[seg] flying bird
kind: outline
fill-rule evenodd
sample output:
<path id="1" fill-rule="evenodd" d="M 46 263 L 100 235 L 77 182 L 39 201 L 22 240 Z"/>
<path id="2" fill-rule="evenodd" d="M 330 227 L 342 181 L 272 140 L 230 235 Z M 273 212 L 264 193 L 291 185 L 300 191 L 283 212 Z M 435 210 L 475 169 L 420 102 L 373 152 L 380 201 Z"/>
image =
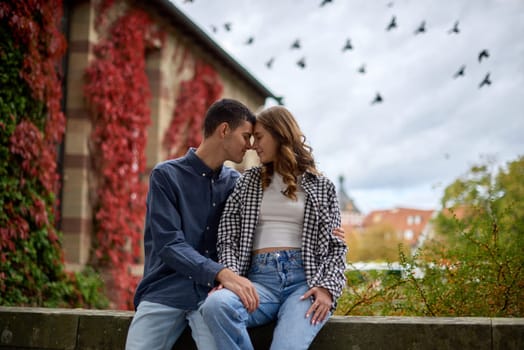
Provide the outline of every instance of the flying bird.
<path id="1" fill-rule="evenodd" d="M 491 85 L 492 81 L 490 79 L 490 73 L 487 73 L 486 75 L 479 85 L 479 88 L 481 88 L 485 85 Z"/>
<path id="2" fill-rule="evenodd" d="M 224 22 L 224 27 L 226 31 L 230 31 L 231 30 L 231 26 L 232 26 L 230 22 L 226 22 L 225 24 Z"/>
<path id="3" fill-rule="evenodd" d="M 332 0 L 324 0 L 320 3 L 320 7 L 322 7 L 326 5 L 327 4 L 332 2 Z"/>
<path id="4" fill-rule="evenodd" d="M 383 99 L 381 95 L 377 92 L 375 97 L 371 103 L 373 106 L 373 104 L 382 103 L 383 101 Z"/>
<path id="5" fill-rule="evenodd" d="M 366 68 L 365 64 L 364 64 L 360 66 L 357 71 L 359 72 L 357 73 L 364 74 L 366 73 Z"/>
<path id="6" fill-rule="evenodd" d="M 251 45 L 254 41 L 254 36 L 253 38 L 252 36 L 248 38 L 245 43 L 247 45 Z"/>
<path id="7" fill-rule="evenodd" d="M 415 35 L 426 32 L 426 27 L 425 29 L 426 22 L 424 21 L 423 20 L 417 29 L 416 29 L 414 33 Z"/>
<path id="8" fill-rule="evenodd" d="M 271 69 L 272 66 L 274 62 L 274 57 L 271 58 L 265 63 L 267 68 L 270 69 Z"/>
<path id="9" fill-rule="evenodd" d="M 458 27 L 459 25 L 459 21 L 456 21 L 454 24 L 453 28 L 451 28 L 448 32 L 448 34 L 458 34 L 460 31 Z"/>
<path id="10" fill-rule="evenodd" d="M 211 29 L 213 33 L 217 33 L 218 29 L 215 25 L 211 25 Z"/>
<path id="11" fill-rule="evenodd" d="M 464 76 L 465 74 L 465 65 L 462 65 L 459 69 L 453 76 L 453 78 L 458 78 L 460 76 Z"/>
<path id="12" fill-rule="evenodd" d="M 352 50 L 353 48 L 352 43 L 351 45 L 351 40 L 349 39 L 347 39 L 345 45 L 342 49 L 343 52 L 347 50 Z"/>
<path id="13" fill-rule="evenodd" d="M 297 60 L 297 64 L 300 68 L 304 69 L 306 66 L 305 58 L 303 56 L 298 62 Z"/>
<path id="14" fill-rule="evenodd" d="M 389 2 L 387 5 L 388 9 L 389 8 L 393 7 L 394 3 L 393 2 Z"/>
<path id="15" fill-rule="evenodd" d="M 485 49 L 481 51 L 478 56 L 478 61 L 481 62 L 483 58 L 489 58 L 489 54 L 488 50 Z"/>
<path id="16" fill-rule="evenodd" d="M 301 40 L 297 39 L 292 43 L 291 48 L 292 49 L 300 49 L 301 47 L 300 41 Z"/>
<path id="17" fill-rule="evenodd" d="M 396 17 L 397 16 L 393 16 L 390 22 L 386 28 L 387 31 L 389 31 L 395 28 L 397 28 Z"/>

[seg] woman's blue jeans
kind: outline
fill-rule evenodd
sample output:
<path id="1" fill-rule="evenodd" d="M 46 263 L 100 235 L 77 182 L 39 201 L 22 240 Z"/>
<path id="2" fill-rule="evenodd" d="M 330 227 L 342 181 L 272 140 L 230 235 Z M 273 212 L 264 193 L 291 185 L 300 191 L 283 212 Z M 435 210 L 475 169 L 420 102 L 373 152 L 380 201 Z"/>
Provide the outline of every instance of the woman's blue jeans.
<path id="1" fill-rule="evenodd" d="M 326 320 L 316 325 L 311 325 L 311 318 L 306 318 L 306 313 L 311 305 L 311 299 L 300 300 L 300 297 L 308 290 L 301 257 L 300 250 L 289 250 L 260 254 L 253 257 L 250 270 L 247 277 L 254 283 L 260 298 L 259 309 L 249 314 L 236 294 L 226 289 L 222 289 L 211 294 L 200 308 L 204 319 L 215 338 L 217 348 L 230 350 L 237 349 L 253 349 L 248 332 L 247 327 L 259 326 L 277 320 L 276 327 L 274 331 L 271 349 L 277 350 L 290 349 L 307 349 L 320 329 L 325 324 Z"/>

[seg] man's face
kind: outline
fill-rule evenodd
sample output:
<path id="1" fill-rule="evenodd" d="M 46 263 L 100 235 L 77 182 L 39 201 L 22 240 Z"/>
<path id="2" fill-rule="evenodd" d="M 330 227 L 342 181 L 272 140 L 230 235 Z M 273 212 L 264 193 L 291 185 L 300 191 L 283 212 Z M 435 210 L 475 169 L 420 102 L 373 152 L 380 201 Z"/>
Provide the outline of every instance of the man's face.
<path id="1" fill-rule="evenodd" d="M 238 163 L 242 162 L 244 155 L 247 150 L 251 149 L 251 137 L 253 130 L 253 126 L 249 121 L 244 121 L 237 128 L 233 130 L 229 127 L 224 140 L 224 148 L 226 152 L 227 159 L 232 161 Z"/>

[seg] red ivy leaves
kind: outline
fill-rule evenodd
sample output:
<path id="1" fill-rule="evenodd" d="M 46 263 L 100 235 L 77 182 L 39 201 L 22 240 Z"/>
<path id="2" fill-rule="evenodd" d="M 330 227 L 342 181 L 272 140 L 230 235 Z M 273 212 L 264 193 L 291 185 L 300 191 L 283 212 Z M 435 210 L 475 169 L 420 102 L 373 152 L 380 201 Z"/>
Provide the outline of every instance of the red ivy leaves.
<path id="1" fill-rule="evenodd" d="M 21 75 L 31 88 L 35 99 L 45 102 L 49 119 L 46 124 L 45 137 L 46 148 L 53 148 L 61 141 L 65 130 L 65 121 L 60 104 L 62 95 L 61 86 L 61 81 L 57 67 L 66 50 L 66 41 L 59 28 L 62 17 L 62 0 L 43 1 L 39 0 L 0 2 L 0 17 L 9 16 L 8 23 L 12 30 L 16 43 L 27 51 L 25 55 Z M 55 167 L 48 170 L 54 172 Z"/>
<path id="2" fill-rule="evenodd" d="M 94 50 L 96 58 L 86 72 L 87 82 L 85 86 L 85 94 L 92 108 L 93 130 L 91 136 L 94 147 L 93 154 L 95 171 L 98 175 L 96 223 L 96 246 L 95 254 L 100 266 L 111 268 L 120 308 L 129 308 L 137 281 L 128 269 L 135 257 L 140 255 L 140 243 L 145 211 L 145 200 L 146 188 L 140 177 L 145 171 L 146 128 L 150 123 L 150 112 L 149 107 L 150 91 L 145 70 L 145 56 L 148 49 L 159 47 L 163 39 L 163 33 L 159 31 L 146 13 L 139 10 L 131 10 L 113 24 L 107 40 L 102 41 Z"/>
<path id="3" fill-rule="evenodd" d="M 7 247 L 12 252 L 15 248 L 14 240 L 27 238 L 31 230 L 28 220 L 35 223 L 39 227 L 45 227 L 52 242 L 57 242 L 57 237 L 53 223 L 49 221 L 49 216 L 54 214 L 54 203 L 44 201 L 40 198 L 53 198 L 52 194 L 57 192 L 59 187 L 59 175 L 57 171 L 57 145 L 61 142 L 65 129 L 65 119 L 60 106 L 62 96 L 61 81 L 57 68 L 66 50 L 66 40 L 58 28 L 62 17 L 62 0 L 28 0 L 26 1 L 12 1 L 0 2 L 0 19 L 6 19 L 16 44 L 25 54 L 20 74 L 31 89 L 34 100 L 44 101 L 46 114 L 43 130 L 39 130 L 35 124 L 25 119 L 19 123 L 10 138 L 9 152 L 20 157 L 22 170 L 20 185 L 25 187 L 27 179 L 36 178 L 43 188 L 40 192 L 31 196 L 32 205 L 28 208 L 17 209 L 15 203 L 4 203 L 4 210 L 9 214 L 10 222 L 0 230 L 2 241 L 1 248 Z"/>
<path id="4" fill-rule="evenodd" d="M 201 133 L 205 114 L 210 105 L 218 99 L 221 95 L 223 90 L 223 86 L 216 71 L 211 66 L 198 61 L 195 66 L 195 70 L 194 77 L 190 80 L 182 82 L 179 96 L 176 101 L 176 107 L 169 128 L 166 130 L 163 142 L 163 147 L 168 153 L 170 158 L 174 158 L 183 155 L 189 147 L 196 147 L 201 141 Z"/>
<path id="5" fill-rule="evenodd" d="M 0 230 L 0 247 L 2 248 L 1 261 L 4 262 L 5 260 L 6 253 L 4 253 L 4 248 L 6 248 L 10 251 L 14 251 L 16 249 L 15 242 L 20 239 L 23 240 L 28 238 L 30 229 L 29 224 L 25 218 L 20 215 L 15 213 L 12 207 L 12 203 L 8 203 L 4 209 L 7 213 L 11 214 L 9 222 L 7 223 L 7 227 L 1 227 Z"/>
<path id="6" fill-rule="evenodd" d="M 39 158 L 43 149 L 43 136 L 41 131 L 31 122 L 24 120 L 18 124 L 10 138 L 10 145 L 9 149 L 11 153 L 19 155 L 22 161 L 21 164 L 22 169 L 27 177 L 32 178 L 38 176 L 38 173 L 43 170 L 39 166 Z"/>

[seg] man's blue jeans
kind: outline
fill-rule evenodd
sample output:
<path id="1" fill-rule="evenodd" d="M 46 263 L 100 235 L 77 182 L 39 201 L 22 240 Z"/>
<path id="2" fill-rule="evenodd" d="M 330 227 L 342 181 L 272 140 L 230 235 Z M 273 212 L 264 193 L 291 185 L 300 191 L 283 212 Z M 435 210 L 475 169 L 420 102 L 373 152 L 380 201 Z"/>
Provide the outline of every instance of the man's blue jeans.
<path id="1" fill-rule="evenodd" d="M 155 350 L 160 349 L 171 350 L 174 344 L 189 323 L 193 339 L 199 349 L 208 350 L 214 350 L 216 347 L 213 337 L 203 320 L 200 312 L 196 310 L 183 310 L 156 303 L 146 301 L 142 301 L 139 305 L 129 328 L 126 343 L 126 350 Z"/>
<path id="2" fill-rule="evenodd" d="M 200 309 L 204 318 L 216 340 L 216 344 L 219 349 L 253 349 L 248 333 L 246 328 L 262 325 L 277 319 L 277 324 L 274 331 L 271 349 L 277 350 L 290 349 L 307 349 L 326 321 L 315 325 L 311 325 L 311 318 L 304 317 L 311 304 L 311 299 L 300 300 L 300 297 L 308 290 L 301 257 L 300 250 L 290 250 L 260 254 L 253 257 L 250 270 L 247 277 L 254 283 L 260 298 L 259 309 L 249 314 L 236 294 L 226 289 L 222 289 L 211 294 L 205 301 Z"/>

